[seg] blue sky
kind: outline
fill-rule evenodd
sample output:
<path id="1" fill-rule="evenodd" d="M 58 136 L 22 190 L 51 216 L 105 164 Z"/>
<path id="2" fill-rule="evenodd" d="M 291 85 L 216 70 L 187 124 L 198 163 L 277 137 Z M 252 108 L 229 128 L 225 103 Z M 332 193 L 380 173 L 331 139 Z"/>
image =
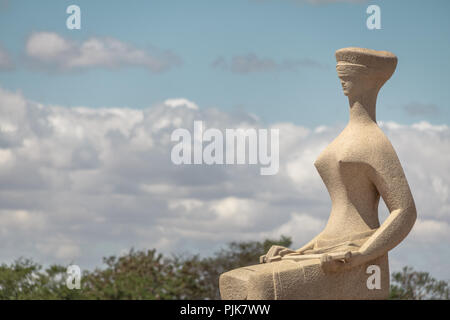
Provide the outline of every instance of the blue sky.
<path id="1" fill-rule="evenodd" d="M 377 118 L 399 156 L 416 202 L 418 219 L 409 237 L 389 253 L 391 270 L 398 270 L 406 265 L 430 272 L 438 278 L 450 280 L 450 104 L 450 1 L 257 0 L 129 1 L 44 1 L 0 0 L 0 224 L 1 262 L 10 262 L 21 256 L 33 258 L 41 263 L 79 264 L 82 269 L 99 266 L 102 256 L 115 255 L 131 249 L 156 248 L 163 253 L 182 252 L 210 254 L 228 242 L 293 236 L 293 247 L 298 248 L 318 234 L 326 224 L 331 204 L 328 193 L 313 164 L 320 152 L 338 135 L 348 118 L 348 102 L 342 91 L 335 69 L 335 50 L 350 46 L 392 51 L 399 57 L 397 70 L 381 91 L 378 99 Z M 171 144 L 170 135 L 177 128 L 191 128 L 195 119 L 220 128 L 275 128 L 280 130 L 280 170 L 276 176 L 262 176 L 252 166 L 176 166 L 170 160 Z M 73 3 L 81 7 L 81 30 L 68 30 L 66 8 Z M 381 7 L 381 30 L 368 30 L 366 9 L 372 3 Z M 385 205 L 380 203 L 380 217 L 387 217 Z"/>
<path id="2" fill-rule="evenodd" d="M 45 103 L 72 106 L 144 108 L 172 97 L 184 97 L 196 102 L 200 107 L 215 107 L 230 111 L 246 111 L 256 114 L 266 122 L 289 121 L 308 126 L 347 121 L 347 101 L 341 91 L 335 70 L 334 51 L 342 47 L 356 46 L 393 51 L 399 58 L 398 67 L 393 77 L 382 90 L 378 103 L 378 119 L 410 123 L 423 120 L 438 124 L 449 123 L 450 73 L 450 25 L 448 1 L 379 1 L 352 3 L 311 4 L 305 1 L 240 0 L 222 1 L 136 1 L 129 2 L 106 1 L 4 1 L 0 14 L 0 43 L 12 55 L 16 68 L 12 71 L 0 73 L 0 82 L 3 87 L 12 90 L 21 90 L 28 98 Z M 98 68 L 69 72 L 53 72 L 29 67 L 24 50 L 25 43 L 31 32 L 55 32 L 68 39 L 81 42 L 91 37 L 112 37 L 144 50 L 152 46 L 165 50 L 170 50 L 181 59 L 182 64 L 161 73 L 152 73 L 142 68 L 126 67 L 110 70 Z M 267 71 L 240 74 L 210 66 L 218 58 L 230 59 L 235 56 L 248 54 L 280 62 L 286 59 L 305 59 L 317 62 L 317 66 L 300 66 L 297 70 Z M 82 30 L 68 30 L 65 25 L 67 6 L 74 3 L 80 6 L 82 14 Z M 367 6 L 371 3 L 380 5 L 382 30 L 368 30 L 365 23 Z M 412 104 L 419 105 L 419 113 L 407 112 L 404 107 Z"/>

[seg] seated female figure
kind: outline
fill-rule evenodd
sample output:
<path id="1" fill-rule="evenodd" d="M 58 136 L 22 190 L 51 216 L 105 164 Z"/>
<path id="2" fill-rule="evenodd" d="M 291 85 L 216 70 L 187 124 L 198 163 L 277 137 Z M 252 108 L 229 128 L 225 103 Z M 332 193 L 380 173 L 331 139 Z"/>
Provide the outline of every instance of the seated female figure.
<path id="1" fill-rule="evenodd" d="M 390 52 L 356 48 L 346 48 L 336 51 L 337 72 L 350 105 L 350 118 L 348 124 L 335 140 L 321 153 L 314 164 L 327 188 L 332 202 L 332 207 L 327 225 L 322 232 L 300 249 L 295 250 L 274 246 L 261 259 L 261 264 L 236 269 L 222 274 L 219 280 L 221 299 L 387 299 L 389 292 L 389 278 L 388 251 L 401 242 L 411 230 L 416 218 L 416 208 L 404 172 L 393 147 L 376 123 L 375 110 L 377 94 L 396 69 L 397 57 Z M 381 226 L 378 219 L 378 206 L 380 194 L 391 213 Z M 380 282 L 374 286 L 368 285 L 369 272 L 379 272 Z"/>

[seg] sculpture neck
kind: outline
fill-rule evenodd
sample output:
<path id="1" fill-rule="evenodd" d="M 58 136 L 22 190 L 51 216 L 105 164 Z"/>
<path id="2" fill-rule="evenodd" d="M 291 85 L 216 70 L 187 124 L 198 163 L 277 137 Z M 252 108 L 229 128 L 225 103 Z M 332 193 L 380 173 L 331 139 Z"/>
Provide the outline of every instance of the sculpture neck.
<path id="1" fill-rule="evenodd" d="M 359 124 L 376 123 L 376 101 L 378 93 L 378 90 L 373 90 L 366 92 L 362 95 L 349 97 L 350 111 L 350 115 L 349 124 Z"/>

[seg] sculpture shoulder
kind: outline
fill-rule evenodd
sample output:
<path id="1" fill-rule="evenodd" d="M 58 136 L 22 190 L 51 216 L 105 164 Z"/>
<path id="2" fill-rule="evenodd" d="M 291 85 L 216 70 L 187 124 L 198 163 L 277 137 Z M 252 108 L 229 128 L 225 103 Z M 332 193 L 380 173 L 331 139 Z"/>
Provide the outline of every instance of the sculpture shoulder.
<path id="1" fill-rule="evenodd" d="M 386 166 L 386 164 L 399 164 L 399 160 L 392 144 L 380 128 L 376 125 L 372 125 L 360 130 L 355 130 L 350 136 L 350 140 L 348 146 L 343 151 L 340 160 L 344 162 L 357 162 L 366 164 L 375 169 Z"/>

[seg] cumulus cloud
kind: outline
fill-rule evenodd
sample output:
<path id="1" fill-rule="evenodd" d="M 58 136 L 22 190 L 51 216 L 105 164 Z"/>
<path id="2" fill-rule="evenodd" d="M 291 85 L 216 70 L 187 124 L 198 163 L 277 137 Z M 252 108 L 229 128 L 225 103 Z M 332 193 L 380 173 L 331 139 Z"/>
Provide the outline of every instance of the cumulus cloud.
<path id="1" fill-rule="evenodd" d="M 1 45 L 0 48 L 0 71 L 5 70 L 9 70 L 13 69 L 14 65 L 13 62 L 8 53 Z"/>
<path id="2" fill-rule="evenodd" d="M 234 73 L 243 74 L 259 72 L 289 71 L 297 71 L 301 68 L 305 67 L 320 68 L 324 68 L 324 65 L 312 59 L 286 59 L 280 62 L 277 62 L 270 58 L 262 58 L 253 53 L 250 53 L 245 55 L 237 55 L 232 57 L 230 62 L 223 57 L 218 57 L 211 63 L 211 67 L 224 70 L 229 70 Z"/>
<path id="3" fill-rule="evenodd" d="M 134 47 L 117 39 L 110 37 L 101 38 L 95 37 L 90 38 L 80 43 L 67 39 L 56 33 L 52 32 L 33 32 L 27 40 L 26 45 L 26 54 L 34 63 L 42 67 L 48 67 L 60 70 L 80 69 L 96 67 L 109 68 L 115 68 L 127 66 L 142 67 L 147 69 L 151 72 L 162 72 L 181 63 L 181 59 L 173 53 L 169 51 L 164 51 L 154 48 L 146 51 Z"/>
<path id="4" fill-rule="evenodd" d="M 186 107 L 194 110 L 198 110 L 199 108 L 195 103 L 186 99 L 182 98 L 177 98 L 173 99 L 168 99 L 164 101 L 164 104 L 168 106 L 173 108 L 182 107 Z"/>
<path id="5" fill-rule="evenodd" d="M 415 226 L 413 233 L 412 233 L 415 239 L 419 239 L 426 242 L 433 242 L 445 240 L 448 241 L 450 240 L 450 225 L 445 221 L 441 221 L 430 219 L 418 219 Z"/>
<path id="6" fill-rule="evenodd" d="M 9 261 L 20 256 L 33 257 L 43 263 L 59 262 L 64 263 L 76 262 L 83 268 L 99 265 L 101 256 L 119 253 L 128 248 L 157 248 L 166 253 L 187 251 L 208 254 L 229 241 L 260 240 L 285 234 L 293 237 L 295 247 L 299 247 L 325 227 L 331 205 L 327 191 L 313 165 L 315 158 L 343 129 L 339 126 L 322 126 L 312 129 L 290 123 L 274 123 L 269 126 L 280 130 L 280 170 L 276 176 L 260 176 L 258 166 L 244 165 L 227 166 L 175 165 L 170 161 L 171 143 L 170 136 L 174 129 L 182 127 L 192 131 L 194 120 L 202 120 L 207 128 L 264 128 L 263 124 L 252 115 L 227 113 L 216 109 L 203 109 L 186 98 L 171 99 L 142 110 L 122 108 L 99 109 L 45 105 L 28 100 L 19 92 L 12 92 L 0 88 L 0 239 L 2 246 L 0 261 Z M 395 147 L 403 165 L 416 201 L 419 219 L 415 228 L 403 245 L 393 250 L 391 256 L 394 269 L 406 265 L 420 266 L 441 278 L 449 277 L 448 270 L 438 269 L 438 265 L 450 265 L 450 256 L 442 253 L 443 246 L 448 247 L 450 218 L 450 129 L 445 125 L 437 126 L 424 122 L 410 126 L 385 121 L 381 126 Z M 381 206 L 381 217 L 387 217 L 386 208 Z"/>

